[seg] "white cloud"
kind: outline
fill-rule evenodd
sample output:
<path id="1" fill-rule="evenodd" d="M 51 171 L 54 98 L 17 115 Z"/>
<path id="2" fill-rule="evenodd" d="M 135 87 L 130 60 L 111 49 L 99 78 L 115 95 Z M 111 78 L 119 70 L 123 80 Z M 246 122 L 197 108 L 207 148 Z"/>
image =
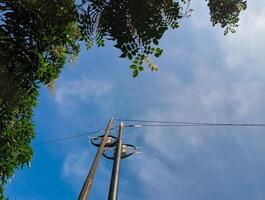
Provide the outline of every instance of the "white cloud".
<path id="1" fill-rule="evenodd" d="M 93 118 L 94 114 L 92 116 L 92 110 L 98 109 L 97 115 L 98 113 L 103 112 L 108 106 L 108 100 L 111 95 L 114 88 L 113 82 L 108 82 L 101 79 L 91 78 L 87 78 L 83 76 L 78 79 L 73 79 L 73 78 L 65 80 L 58 80 L 58 84 L 56 85 L 56 89 L 55 94 L 53 98 L 55 105 L 58 109 L 60 116 L 71 121 L 75 119 L 75 120 L 79 119 L 80 124 L 84 116 L 89 122 L 89 118 Z M 79 108 L 82 107 L 82 109 Z"/>
<path id="2" fill-rule="evenodd" d="M 100 80 L 95 80 L 87 79 L 83 77 L 84 78 L 78 79 L 80 80 L 65 81 L 59 82 L 59 83 L 56 89 L 55 98 L 56 103 L 60 106 L 65 108 L 66 107 L 70 107 L 74 106 L 78 103 L 81 102 L 89 104 L 90 103 L 96 102 L 100 99 L 104 98 L 104 96 L 110 93 L 113 87 L 111 83 Z"/>
<path id="3" fill-rule="evenodd" d="M 75 186 L 80 185 L 80 180 L 84 180 L 87 174 L 88 162 L 89 155 L 88 151 L 75 150 L 74 152 L 70 153 L 67 155 L 63 165 L 62 172 L 62 177 L 69 182 Z"/>
<path id="4" fill-rule="evenodd" d="M 265 53 L 264 54 L 265 32 L 264 20 L 265 16 L 265 10 L 264 5 L 258 8 L 251 6 L 253 2 L 249 2 L 250 5 L 248 9 L 246 14 L 242 15 L 239 28 L 238 27 L 237 33 L 228 35 L 225 39 L 223 38 L 219 38 L 220 45 L 222 46 L 224 52 L 226 64 L 228 68 L 245 72 L 246 69 L 249 75 L 258 77 L 262 77 L 260 73 L 264 73 L 265 69 L 264 63 L 264 59 Z"/>
<path id="5" fill-rule="evenodd" d="M 67 183 L 73 187 L 73 191 L 75 192 L 76 196 L 78 195 L 92 164 L 94 157 L 96 154 L 96 147 L 91 147 L 95 149 L 87 148 L 83 148 L 79 146 L 71 149 L 66 155 L 62 168 L 61 173 L 62 177 Z M 106 163 L 102 158 L 96 172 L 96 176 L 94 179 L 93 186 L 91 192 L 89 196 L 93 199 L 93 198 L 98 199 L 105 199 L 108 191 L 110 174 L 110 168 L 106 167 Z M 103 193 L 102 188 L 105 188 Z"/>

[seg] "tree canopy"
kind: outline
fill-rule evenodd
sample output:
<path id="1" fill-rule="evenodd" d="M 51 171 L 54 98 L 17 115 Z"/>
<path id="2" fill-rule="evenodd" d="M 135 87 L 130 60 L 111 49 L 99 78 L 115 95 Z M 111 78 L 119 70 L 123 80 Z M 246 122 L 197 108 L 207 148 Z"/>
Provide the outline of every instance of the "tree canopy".
<path id="1" fill-rule="evenodd" d="M 29 165 L 32 157 L 32 151 L 31 142 L 35 135 L 34 126 L 32 119 L 33 111 L 37 104 L 38 89 L 43 84 L 53 90 L 54 81 L 58 78 L 65 63 L 74 59 L 78 55 L 80 42 L 85 42 L 88 48 L 92 48 L 94 41 L 98 47 L 103 47 L 106 40 L 113 40 L 113 45 L 121 51 L 120 57 L 131 60 L 130 68 L 133 72 L 133 77 L 137 77 L 139 73 L 144 70 L 145 66 L 149 67 L 151 71 L 158 71 L 157 67 L 151 61 L 152 56 L 159 57 L 163 51 L 159 46 L 159 41 L 167 30 L 180 28 L 179 20 L 191 15 L 190 0 L 82 0 L 79 4 L 72 0 L 48 0 L 44 1 L 38 0 L 0 0 L 0 7 L 0 156 L 0 199 L 3 199 L 4 186 L 18 168 L 25 164 Z M 246 0 L 206 0 L 210 13 L 210 19 L 213 25 L 220 24 L 224 29 L 224 33 L 233 32 L 238 25 L 240 12 L 246 9 Z"/>

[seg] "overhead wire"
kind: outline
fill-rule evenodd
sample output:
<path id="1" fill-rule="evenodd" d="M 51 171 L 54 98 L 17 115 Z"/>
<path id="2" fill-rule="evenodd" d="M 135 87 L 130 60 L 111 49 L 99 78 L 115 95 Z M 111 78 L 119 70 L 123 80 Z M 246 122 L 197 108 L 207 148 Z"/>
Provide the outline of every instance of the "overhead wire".
<path id="1" fill-rule="evenodd" d="M 264 125 L 248 124 L 131 124 L 126 126 L 127 127 L 132 127 L 136 128 L 147 127 L 265 127 L 265 123 Z"/>
<path id="2" fill-rule="evenodd" d="M 137 127 L 146 126 L 234 126 L 251 127 L 265 127 L 265 123 L 222 123 L 204 122 L 198 122 L 180 121 L 165 121 L 147 120 L 129 119 L 118 119 L 116 120 L 127 122 L 139 122 L 139 124 L 127 125 L 129 127 L 133 127 L 133 126 Z M 153 123 L 151 124 L 146 124 L 147 123 Z M 143 122 L 144 124 L 142 124 Z"/>
<path id="3" fill-rule="evenodd" d="M 265 123 L 221 123 L 203 122 L 199 122 L 179 121 L 168 121 L 150 120 L 130 119 L 124 119 L 118 118 L 120 119 L 116 119 L 116 121 L 131 122 L 136 122 L 139 124 L 131 124 L 124 126 L 127 127 L 131 128 L 152 127 L 223 127 L 227 126 L 234 127 L 265 127 Z M 73 135 L 71 136 L 53 139 L 33 144 L 33 146 L 38 146 L 42 145 L 47 144 L 69 140 L 80 137 L 82 137 L 97 133 L 104 132 L 105 129 L 101 129 L 99 130 L 93 131 L 82 134 Z M 118 128 L 116 126 L 115 128 L 111 128 L 111 130 Z"/>
<path id="4" fill-rule="evenodd" d="M 105 131 L 105 129 L 101 129 L 99 130 L 93 131 L 81 134 L 74 135 L 60 138 L 53 139 L 41 142 L 34 144 L 32 145 L 34 146 L 38 146 L 46 144 L 54 143 L 63 141 L 67 140 L 71 140 L 72 139 L 86 136 L 94 134 L 101 133 Z M 112 130 L 116 128 L 114 128 L 109 129 Z"/>

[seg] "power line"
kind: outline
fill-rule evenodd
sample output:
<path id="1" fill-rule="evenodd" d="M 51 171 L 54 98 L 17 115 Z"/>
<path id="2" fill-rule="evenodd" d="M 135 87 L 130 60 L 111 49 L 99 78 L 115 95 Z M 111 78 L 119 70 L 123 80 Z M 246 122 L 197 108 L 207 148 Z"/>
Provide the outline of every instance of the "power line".
<path id="1" fill-rule="evenodd" d="M 117 119 L 117 121 L 132 122 L 142 122 L 139 124 L 134 124 L 126 125 L 125 127 L 133 128 L 148 127 L 226 127 L 224 126 L 231 127 L 265 127 L 265 123 L 221 123 L 201 122 L 197 122 L 177 121 L 164 121 L 148 120 L 128 119 Z M 87 133 L 74 135 L 66 137 L 53 139 L 33 144 L 33 146 L 38 146 L 52 143 L 59 142 L 76 138 L 81 137 L 87 136 L 87 135 L 99 133 L 104 131 L 106 129 L 102 129 L 100 130 L 92 131 Z M 153 123 L 151 124 L 145 124 L 147 123 Z M 116 128 L 112 128 L 111 130 L 115 129 Z"/>
<path id="2" fill-rule="evenodd" d="M 250 124 L 133 124 L 125 126 L 130 128 L 135 127 L 133 128 L 150 127 L 265 127 L 265 123 L 264 125 Z"/>
<path id="3" fill-rule="evenodd" d="M 104 132 L 105 129 L 100 129 L 102 130 L 98 130 L 89 132 L 83 134 L 79 134 L 66 137 L 58 138 L 45 141 L 34 144 L 32 145 L 34 146 L 38 146 L 52 143 L 59 142 L 72 139 L 80 137 L 88 136 L 89 135 L 98 133 L 103 132 Z M 116 128 L 112 128 L 111 130 L 112 130 Z"/>
<path id="4" fill-rule="evenodd" d="M 155 124 L 140 124 L 128 125 L 128 127 L 132 127 L 151 126 L 232 126 L 251 127 L 265 127 L 265 123 L 221 123 L 203 122 L 198 122 L 172 121 L 163 121 L 145 120 L 127 119 L 117 119 L 117 120 L 126 122 L 132 122 L 151 123 L 157 123 Z"/>
<path id="5" fill-rule="evenodd" d="M 254 124 L 246 123 L 247 124 L 241 123 L 207 123 L 183 122 L 167 122 L 163 121 L 157 122 L 159 121 L 130 120 L 122 120 L 124 121 L 147 122 L 151 122 L 162 123 L 160 124 L 134 124 L 126 125 L 125 127 L 133 128 L 150 127 L 226 127 L 265 127 L 265 124 L 260 124 L 252 123 Z M 99 130 L 86 133 L 82 134 L 74 135 L 66 137 L 53 139 L 33 144 L 33 146 L 38 146 L 53 143 L 59 142 L 76 138 L 81 137 L 87 136 L 87 135 L 99 133 L 104 131 L 104 129 L 100 130 Z M 116 128 L 112 128 L 112 130 L 114 129 Z M 165 124 L 168 123 L 170 124 Z"/>

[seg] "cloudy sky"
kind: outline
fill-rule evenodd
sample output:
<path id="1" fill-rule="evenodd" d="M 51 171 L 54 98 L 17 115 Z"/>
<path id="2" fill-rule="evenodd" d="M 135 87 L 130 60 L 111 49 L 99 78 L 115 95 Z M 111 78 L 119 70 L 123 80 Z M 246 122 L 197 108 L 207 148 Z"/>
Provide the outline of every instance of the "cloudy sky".
<path id="1" fill-rule="evenodd" d="M 110 116 L 119 118 L 175 121 L 265 123 L 265 68 L 264 64 L 265 24 L 265 1 L 248 1 L 248 9 L 241 16 L 240 26 L 235 34 L 223 35 L 223 30 L 218 27 L 213 28 L 210 22 L 206 2 L 194 0 L 191 5 L 195 10 L 191 17 L 182 21 L 180 30 L 167 32 L 160 43 L 164 50 L 163 56 L 155 61 L 160 69 L 156 73 L 146 70 L 137 79 L 133 79 L 128 61 L 118 58 L 119 52 L 109 44 L 103 49 L 95 48 L 91 51 L 82 50 L 75 63 L 66 65 L 64 70 L 56 84 L 56 94 L 52 96 L 46 88 L 42 88 L 34 118 L 37 134 L 34 144 L 47 140 L 79 134 L 104 128 Z M 121 170 L 119 199 L 125 200 L 175 200 L 265 200 L 265 128 L 221 127 L 217 128 L 209 127 L 150 127 L 135 129 L 125 129 L 124 141 L 142 147 L 142 153 L 123 160 Z M 6 192 L 12 199 L 25 200 L 69 200 L 76 199 L 96 151 L 91 145 L 87 136 L 67 141 L 34 147 L 34 155 L 31 168 L 17 172 Z M 102 158 L 90 199 L 103 200 L 107 198 L 112 162 Z"/>

